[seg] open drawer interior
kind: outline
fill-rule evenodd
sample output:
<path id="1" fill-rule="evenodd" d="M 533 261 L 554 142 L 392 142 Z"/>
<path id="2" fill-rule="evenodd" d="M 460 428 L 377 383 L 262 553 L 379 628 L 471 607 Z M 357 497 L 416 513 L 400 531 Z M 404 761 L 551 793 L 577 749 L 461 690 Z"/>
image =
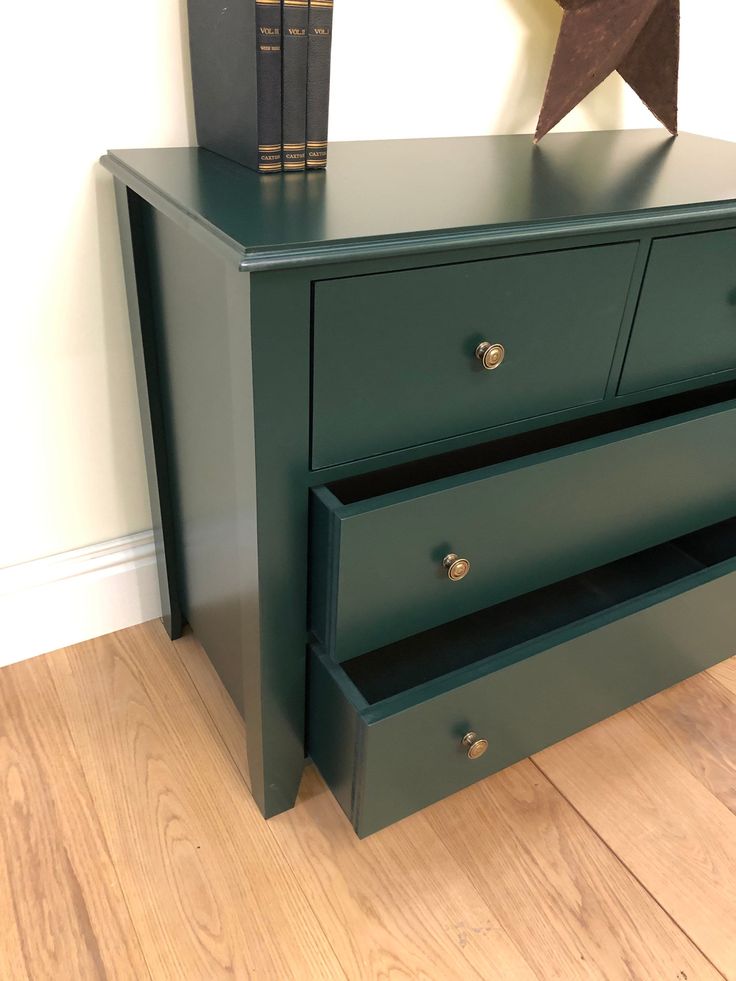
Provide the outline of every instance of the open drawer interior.
<path id="1" fill-rule="evenodd" d="M 341 667 L 368 707 L 446 676 L 449 686 L 453 673 L 478 665 L 483 674 L 498 670 L 554 644 L 558 636 L 566 638 L 595 629 L 597 625 L 626 615 L 689 588 L 736 568 L 736 517 L 647 550 L 537 590 L 343 662 Z M 471 679 L 463 670 L 463 682 Z"/>
<path id="2" fill-rule="evenodd" d="M 483 443 L 334 481 L 326 485 L 340 504 L 351 505 L 385 495 L 530 456 L 537 453 L 553 450 L 634 427 L 665 420 L 736 399 L 736 381 L 717 384 L 641 403 L 630 405 Z"/>

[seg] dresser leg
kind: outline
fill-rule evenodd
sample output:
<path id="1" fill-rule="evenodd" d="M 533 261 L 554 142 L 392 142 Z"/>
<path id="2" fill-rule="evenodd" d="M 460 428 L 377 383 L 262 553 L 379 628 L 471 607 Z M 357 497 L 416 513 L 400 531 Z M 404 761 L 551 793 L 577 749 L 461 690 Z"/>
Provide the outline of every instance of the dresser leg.
<path id="1" fill-rule="evenodd" d="M 160 366 L 151 303 L 149 258 L 142 228 L 143 215 L 141 199 L 116 178 L 115 189 L 136 378 L 152 517 L 163 623 L 172 640 L 181 637 L 185 621 L 180 602 L 178 548 L 175 534 L 174 501 L 170 477 L 170 460 L 162 398 Z"/>

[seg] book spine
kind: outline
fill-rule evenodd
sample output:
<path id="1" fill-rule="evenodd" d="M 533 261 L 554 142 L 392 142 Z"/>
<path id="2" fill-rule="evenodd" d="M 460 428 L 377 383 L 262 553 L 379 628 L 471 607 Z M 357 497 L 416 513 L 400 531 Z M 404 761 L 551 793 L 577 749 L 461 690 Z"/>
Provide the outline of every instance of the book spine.
<path id="1" fill-rule="evenodd" d="M 306 166 L 310 169 L 325 168 L 327 160 L 327 148 L 331 46 L 332 40 L 333 0 L 309 0 L 308 52 L 306 154 Z"/>
<path id="2" fill-rule="evenodd" d="M 282 112 L 283 163 L 284 171 L 305 170 L 306 148 L 307 75 L 309 0 L 283 0 L 282 17 L 283 77 Z"/>
<path id="3" fill-rule="evenodd" d="M 271 173 L 282 170 L 282 47 L 281 24 L 281 0 L 255 0 L 256 35 L 257 95 L 258 147 L 258 168 L 260 172 Z"/>

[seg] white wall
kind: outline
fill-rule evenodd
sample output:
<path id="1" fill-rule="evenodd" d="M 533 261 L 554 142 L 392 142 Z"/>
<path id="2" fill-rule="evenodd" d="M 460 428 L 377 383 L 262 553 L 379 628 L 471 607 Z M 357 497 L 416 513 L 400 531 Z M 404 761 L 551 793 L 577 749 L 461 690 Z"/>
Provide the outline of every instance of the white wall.
<path id="1" fill-rule="evenodd" d="M 534 132 L 562 14 L 555 0 L 458 0 L 449 6 L 446 0 L 336 0 L 330 138 L 341 140 Z M 680 113 L 681 129 L 736 141 L 736 60 L 733 55 L 733 39 L 736 34 L 736 4 L 731 0 L 682 0 L 682 47 Z M 619 77 L 614 74 L 557 128 L 571 130 L 646 127 L 658 124 Z"/>
<path id="2" fill-rule="evenodd" d="M 107 147 L 184 145 L 193 140 L 185 29 L 185 0 L 42 0 L 13 4 L 5 11 L 0 76 L 2 96 L 3 280 L 1 310 L 0 410 L 4 472 L 0 487 L 0 568 L 145 530 L 149 518 L 110 178 L 95 163 Z M 334 140 L 389 138 L 532 131 L 536 119 L 561 13 L 554 0 L 460 0 L 448 8 L 447 0 L 336 0 L 330 137 Z M 732 0 L 683 0 L 681 103 L 681 128 L 736 140 L 736 67 L 732 54 L 736 9 Z M 648 126 L 653 121 L 634 95 L 616 77 L 609 80 L 565 121 L 565 129 Z"/>

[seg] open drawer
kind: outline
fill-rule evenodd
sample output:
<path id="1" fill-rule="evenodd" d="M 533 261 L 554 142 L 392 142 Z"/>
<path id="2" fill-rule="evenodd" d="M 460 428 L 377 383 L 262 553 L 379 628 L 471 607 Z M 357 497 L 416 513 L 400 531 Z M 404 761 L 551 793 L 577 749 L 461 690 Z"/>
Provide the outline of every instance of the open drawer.
<path id="1" fill-rule="evenodd" d="M 381 828 L 701 670 L 736 652 L 736 518 L 577 576 L 338 665 L 317 648 L 311 651 L 309 706 L 309 753 L 361 837 Z M 462 739 L 471 732 L 487 742 L 487 750 L 476 740 L 472 753 Z"/>
<path id="2" fill-rule="evenodd" d="M 341 661 L 641 550 L 736 514 L 736 385 L 730 384 L 627 408 L 344 481 L 312 491 L 311 572 L 311 630 L 325 652 Z"/>

